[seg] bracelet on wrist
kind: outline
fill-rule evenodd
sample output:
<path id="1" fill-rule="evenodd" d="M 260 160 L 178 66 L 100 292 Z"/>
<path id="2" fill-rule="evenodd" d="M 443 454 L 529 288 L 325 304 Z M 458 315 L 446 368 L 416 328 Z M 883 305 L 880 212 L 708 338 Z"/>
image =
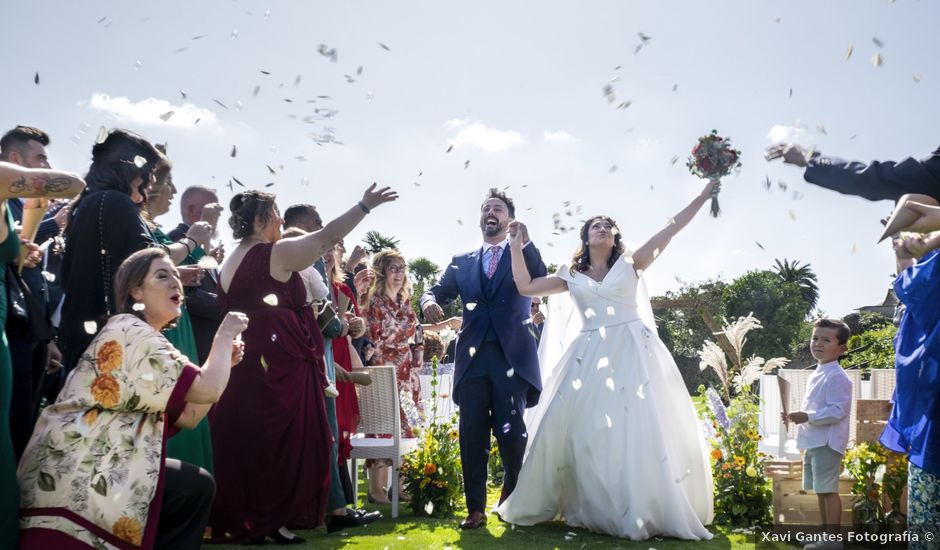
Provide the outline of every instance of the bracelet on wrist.
<path id="1" fill-rule="evenodd" d="M 192 248 L 185 240 L 181 239 L 178 241 L 178 244 L 181 244 L 186 247 L 187 251 L 187 256 L 191 254 L 192 252 Z"/>
<path id="2" fill-rule="evenodd" d="M 357 203 L 359 207 L 365 214 L 369 214 L 372 210 L 361 200 Z"/>

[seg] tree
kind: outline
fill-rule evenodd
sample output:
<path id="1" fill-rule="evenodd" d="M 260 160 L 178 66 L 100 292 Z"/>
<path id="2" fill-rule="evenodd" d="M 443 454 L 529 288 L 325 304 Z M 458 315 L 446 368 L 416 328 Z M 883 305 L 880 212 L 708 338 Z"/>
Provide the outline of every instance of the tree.
<path id="1" fill-rule="evenodd" d="M 412 260 L 408 263 L 408 269 L 416 284 L 422 283 L 426 286 L 430 281 L 440 273 L 440 267 L 428 258 L 424 257 L 419 257 Z"/>
<path id="2" fill-rule="evenodd" d="M 421 314 L 419 304 L 420 297 L 421 297 L 440 272 L 440 267 L 428 258 L 424 257 L 418 257 L 408 263 L 408 270 L 413 280 L 413 285 L 412 304 L 413 308 L 420 318 Z"/>
<path id="3" fill-rule="evenodd" d="M 397 249 L 400 240 L 392 236 L 385 236 L 376 231 L 368 231 L 363 239 L 363 241 L 367 249 L 370 254 L 375 254 L 387 249 Z"/>
<path id="4" fill-rule="evenodd" d="M 730 320 L 752 314 L 763 321 L 763 329 L 751 334 L 743 353 L 744 357 L 754 355 L 764 357 L 790 356 L 791 348 L 797 338 L 803 321 L 806 315 L 806 303 L 797 284 L 785 281 L 772 270 L 750 271 L 732 282 L 725 290 L 722 300 L 726 314 Z"/>
<path id="5" fill-rule="evenodd" d="M 693 309 L 654 309 L 654 313 L 662 340 L 674 356 L 697 358 L 697 353 L 704 341 L 714 339 L 712 331 L 705 323 L 700 313 Z M 713 316 L 720 320 L 725 314 L 721 298 L 728 284 L 718 278 L 699 283 L 686 284 L 677 291 L 668 291 L 665 296 L 653 298 L 654 304 L 661 299 L 672 300 L 697 300 L 711 306 Z"/>
<path id="6" fill-rule="evenodd" d="M 801 296 L 807 307 L 807 314 L 817 307 L 819 296 L 819 290 L 817 284 L 817 277 L 809 264 L 800 265 L 798 261 L 781 260 L 775 259 L 774 271 L 783 282 L 796 284 L 799 289 Z"/>

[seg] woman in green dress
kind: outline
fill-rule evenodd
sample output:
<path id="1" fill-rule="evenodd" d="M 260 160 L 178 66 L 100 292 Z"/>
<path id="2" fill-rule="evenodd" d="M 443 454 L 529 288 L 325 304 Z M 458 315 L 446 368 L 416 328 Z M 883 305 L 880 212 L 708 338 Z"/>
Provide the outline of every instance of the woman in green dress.
<path id="1" fill-rule="evenodd" d="M 212 446 L 208 418 L 203 418 L 194 429 L 182 430 L 167 440 L 167 456 L 202 467 L 212 474 Z M 169 166 L 155 172 L 155 181 L 148 190 L 145 211 L 153 234 L 159 244 L 166 245 L 172 244 L 172 240 L 165 234 L 155 220 L 169 211 L 172 200 L 176 192 Z M 197 243 L 192 237 L 185 237 L 179 241 L 193 247 L 183 260 L 177 263 L 178 266 L 192 266 L 191 270 L 184 268 L 179 269 L 184 285 L 198 284 L 198 277 L 204 272 L 195 266 L 205 254 L 210 235 L 208 228 L 196 227 L 203 230 L 197 237 L 201 242 Z M 197 358 L 198 354 L 189 314 L 184 304 L 175 328 L 165 331 L 164 335 L 173 346 L 188 357 Z M 165 155 L 165 147 L 157 146 Z"/>
<path id="2" fill-rule="evenodd" d="M 10 198 L 51 197 L 73 197 L 84 188 L 84 182 L 76 175 L 58 171 L 25 169 L 13 164 L 0 162 L 0 263 L 8 263 L 18 258 L 20 243 L 17 235 L 13 230 L 13 218 L 6 206 L 6 200 Z M 12 369 L 5 332 L 0 329 L 0 548 L 16 548 L 19 523 L 19 491 L 17 487 L 16 466 L 10 431 L 9 417 L 12 383 Z M 7 296 L 4 277 L 0 277 L 0 327 L 5 326 L 7 313 Z"/>

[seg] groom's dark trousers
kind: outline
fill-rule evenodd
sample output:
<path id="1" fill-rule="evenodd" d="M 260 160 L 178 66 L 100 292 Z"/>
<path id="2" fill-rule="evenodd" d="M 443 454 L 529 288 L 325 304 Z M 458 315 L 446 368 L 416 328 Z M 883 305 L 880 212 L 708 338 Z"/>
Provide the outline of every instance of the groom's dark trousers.
<path id="1" fill-rule="evenodd" d="M 526 396 L 531 386 L 519 376 L 506 376 L 513 373 L 502 351 L 499 340 L 484 340 L 476 352 L 467 372 L 458 388 L 460 408 L 460 449 L 463 468 L 466 501 L 469 512 L 478 511 L 485 513 L 488 463 L 491 446 L 490 433 L 495 434 L 504 468 L 503 491 L 508 495 L 515 487 L 526 449 L 527 435 L 523 417 L 526 406 Z"/>

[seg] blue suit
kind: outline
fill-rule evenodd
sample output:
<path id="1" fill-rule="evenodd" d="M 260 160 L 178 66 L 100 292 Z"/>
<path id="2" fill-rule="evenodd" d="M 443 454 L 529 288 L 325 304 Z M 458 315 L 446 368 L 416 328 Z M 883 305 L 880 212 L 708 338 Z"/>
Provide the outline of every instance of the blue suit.
<path id="1" fill-rule="evenodd" d="M 504 467 L 503 496 L 508 496 L 515 486 L 524 455 L 527 437 L 523 416 L 525 408 L 536 405 L 542 388 L 535 340 L 529 331 L 531 299 L 520 295 L 511 276 L 511 249 L 506 245 L 492 278 L 487 278 L 483 270 L 482 249 L 454 256 L 438 283 L 421 297 L 421 308 L 431 301 L 445 306 L 459 296 L 464 304 L 462 323 L 456 346 L 453 398 L 460 407 L 460 444 L 468 511 L 484 512 L 487 472 L 491 432 L 496 437 Z M 539 252 L 532 243 L 522 249 L 529 272 L 533 278 L 546 276 L 547 271 Z"/>
<path id="2" fill-rule="evenodd" d="M 882 162 L 873 161 L 867 165 L 856 161 L 846 161 L 835 157 L 819 156 L 808 162 L 804 175 L 805 181 L 845 194 L 858 196 L 872 201 L 885 200 L 898 200 L 903 194 L 916 193 L 929 195 L 940 201 L 940 148 L 921 161 L 910 157 L 899 162 L 889 161 Z"/>

